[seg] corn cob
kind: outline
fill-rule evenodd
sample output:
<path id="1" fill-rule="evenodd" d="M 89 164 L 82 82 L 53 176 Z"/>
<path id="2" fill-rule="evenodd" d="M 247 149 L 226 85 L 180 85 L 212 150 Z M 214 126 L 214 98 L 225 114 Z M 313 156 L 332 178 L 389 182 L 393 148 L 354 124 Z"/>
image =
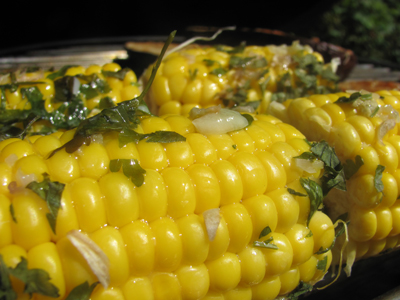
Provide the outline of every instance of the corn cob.
<path id="1" fill-rule="evenodd" d="M 310 46 L 304 46 L 295 41 L 292 45 L 245 46 L 241 45 L 237 47 L 221 46 L 192 46 L 170 54 L 166 57 L 160 67 L 158 74 L 146 100 L 152 112 L 161 115 L 172 113 L 187 115 L 193 107 L 204 108 L 216 105 L 229 107 L 245 105 L 250 105 L 256 108 L 259 113 L 266 113 L 270 99 L 282 101 L 288 98 L 299 97 L 317 93 L 335 92 L 338 78 L 334 73 L 336 68 L 334 62 L 324 65 L 324 60 L 321 54 L 312 50 Z M 146 82 L 150 75 L 151 68 L 148 68 L 142 77 L 142 81 Z"/>
<path id="2" fill-rule="evenodd" d="M 93 65 L 86 68 L 79 66 L 66 66 L 56 71 L 46 71 L 42 69 L 25 69 L 17 72 L 0 75 L 1 107 L 2 133 L 12 130 L 23 134 L 27 132 L 50 133 L 62 129 L 67 130 L 75 127 L 83 120 L 99 112 L 101 108 L 113 105 L 139 96 L 140 92 L 135 73 L 128 68 L 121 69 L 117 63 L 108 63 L 103 66 Z"/>
<path id="3" fill-rule="evenodd" d="M 93 299 L 271 299 L 286 295 L 304 283 L 314 284 L 322 278 L 332 261 L 331 246 L 334 240 L 334 229 L 331 221 L 323 212 L 313 209 L 306 183 L 314 182 L 321 174 L 321 164 L 313 162 L 306 168 L 295 158 L 310 148 L 299 131 L 271 116 L 240 113 L 219 108 L 200 111 L 190 119 L 179 115 L 168 115 L 163 118 L 152 116 L 138 100 L 134 99 L 108 109 L 84 121 L 75 129 L 44 135 L 27 136 L 23 139 L 9 138 L 0 142 L 0 260 L 1 290 L 11 299 L 26 299 L 31 294 L 36 299 L 78 297 L 85 293 Z M 324 253 L 314 254 L 320 248 L 327 249 Z M 293 190 L 303 196 L 294 195 Z"/>
<path id="4" fill-rule="evenodd" d="M 342 163 L 348 166 L 342 170 L 347 178 L 346 191 L 335 189 L 330 192 L 325 201 L 329 216 L 334 220 L 341 216 L 348 222 L 349 242 L 347 249 L 348 271 L 354 261 L 360 259 L 376 255 L 382 252 L 396 247 L 399 243 L 399 236 L 400 232 L 399 221 L 400 203 L 398 199 L 399 195 L 399 145 L 400 138 L 398 129 L 400 102 L 400 92 L 383 90 L 375 93 L 371 93 L 362 90 L 358 92 L 354 91 L 324 95 L 314 95 L 307 98 L 300 98 L 289 100 L 283 104 L 273 103 L 271 109 L 278 116 L 296 127 L 310 140 L 326 140 L 335 150 Z"/>

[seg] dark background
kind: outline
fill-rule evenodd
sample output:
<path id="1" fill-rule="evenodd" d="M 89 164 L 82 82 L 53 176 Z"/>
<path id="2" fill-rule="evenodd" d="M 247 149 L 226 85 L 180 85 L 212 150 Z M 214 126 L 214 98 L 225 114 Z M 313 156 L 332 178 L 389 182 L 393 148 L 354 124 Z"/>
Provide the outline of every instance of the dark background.
<path id="1" fill-rule="evenodd" d="M 53 2 L 29 1 L 16 1 L 3 3 L 0 16 L 2 24 L 0 50 L 8 49 L 7 54 L 24 47 L 51 42 L 67 41 L 75 41 L 84 39 L 107 38 L 116 38 L 143 35 L 167 35 L 174 30 L 178 30 L 177 34 L 183 33 L 188 26 L 202 25 L 220 27 L 230 26 L 234 25 L 238 27 L 278 29 L 303 35 L 307 35 L 308 29 L 317 26 L 317 16 L 326 10 L 337 1 L 333 0 L 320 0 L 288 1 L 250 1 L 246 2 L 226 1 L 212 1 L 208 0 L 200 1 L 131 1 L 125 0 L 103 1 L 80 1 L 73 0 Z"/>

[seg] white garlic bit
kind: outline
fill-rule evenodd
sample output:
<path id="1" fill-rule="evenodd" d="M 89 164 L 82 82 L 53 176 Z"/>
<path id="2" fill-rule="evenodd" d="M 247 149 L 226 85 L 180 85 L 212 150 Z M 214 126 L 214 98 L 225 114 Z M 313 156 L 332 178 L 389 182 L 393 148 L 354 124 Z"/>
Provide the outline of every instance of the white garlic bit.
<path id="1" fill-rule="evenodd" d="M 209 240 L 210 241 L 212 242 L 215 238 L 220 221 L 221 217 L 220 216 L 220 209 L 218 208 L 213 208 L 215 209 L 210 209 L 203 212 L 203 215 L 207 232 Z"/>
<path id="2" fill-rule="evenodd" d="M 320 171 L 324 168 L 324 164 L 322 161 L 318 160 L 311 160 L 298 158 L 294 158 L 295 165 L 306 172 L 311 174 L 316 173 Z"/>
<path id="3" fill-rule="evenodd" d="M 201 116 L 194 119 L 192 122 L 198 132 L 204 134 L 222 134 L 233 131 L 242 129 L 249 125 L 248 120 L 244 117 L 238 112 L 228 109 L 221 108 L 217 111 L 211 111 L 205 114 L 200 113 Z"/>
<path id="4" fill-rule="evenodd" d="M 89 266 L 103 287 L 107 289 L 110 283 L 109 264 L 109 259 L 99 246 L 92 240 L 86 235 L 77 230 L 71 230 L 67 235 L 67 237 L 70 241 L 76 248 L 84 258 L 87 262 Z"/>

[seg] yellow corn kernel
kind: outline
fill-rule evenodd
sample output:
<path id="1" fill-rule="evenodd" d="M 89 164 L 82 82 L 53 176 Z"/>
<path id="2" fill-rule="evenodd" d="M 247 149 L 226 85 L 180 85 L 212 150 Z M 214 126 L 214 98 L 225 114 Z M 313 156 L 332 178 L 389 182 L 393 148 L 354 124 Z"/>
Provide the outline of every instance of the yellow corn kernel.
<path id="1" fill-rule="evenodd" d="M 18 141 L 13 141 L 4 147 L 1 152 L 0 157 L 0 162 L 3 162 L 12 155 L 18 159 L 22 158 L 22 157 L 34 154 L 34 151 L 32 146 L 29 142 L 20 140 L 16 140 Z"/>
<path id="2" fill-rule="evenodd" d="M 164 180 L 160 173 L 156 171 L 151 169 L 147 169 L 144 175 L 144 181 L 142 185 L 136 189 L 137 194 L 139 203 L 139 219 L 144 219 L 150 222 L 158 218 L 166 216 L 167 212 L 168 202 L 167 190 L 165 185 Z"/>
<path id="3" fill-rule="evenodd" d="M 100 284 L 96 286 L 96 287 L 91 295 L 91 300 L 125 300 L 123 293 L 120 288 L 114 287 L 110 287 L 106 289 L 104 289 Z"/>
<path id="4" fill-rule="evenodd" d="M 271 198 L 267 196 L 263 195 L 260 195 L 245 199 L 242 203 L 250 215 L 252 221 L 253 227 L 253 232 L 251 240 L 257 240 L 262 230 L 268 226 L 272 232 L 276 229 L 278 221 L 278 215 L 277 210 L 275 204 Z"/>
<path id="5" fill-rule="evenodd" d="M 265 275 L 265 258 L 261 250 L 256 247 L 248 246 L 245 249 L 238 253 L 238 257 L 240 261 L 241 267 L 241 284 L 247 286 L 253 286 L 259 284 L 263 279 Z"/>
<path id="6" fill-rule="evenodd" d="M 377 142 L 373 145 L 378 154 L 380 160 L 380 164 L 384 166 L 385 166 L 385 171 L 392 173 L 398 168 L 399 161 L 396 149 L 388 142 L 380 143 L 382 142 Z"/>
<path id="7" fill-rule="evenodd" d="M 270 135 L 264 130 L 259 127 L 255 125 L 256 126 L 247 127 L 246 130 L 247 133 L 250 137 L 253 142 L 254 146 L 255 147 L 248 147 L 248 152 L 252 152 L 253 148 L 255 149 L 264 150 L 272 143 Z M 239 150 L 243 147 L 239 146 Z"/>
<path id="8" fill-rule="evenodd" d="M 332 122 L 331 118 L 328 113 L 321 108 L 317 107 L 312 107 L 304 111 L 304 118 L 306 118 L 309 128 L 303 131 L 308 133 L 307 136 L 308 139 L 314 141 L 318 141 L 322 139 L 326 139 L 332 126 Z"/>
<path id="9" fill-rule="evenodd" d="M 14 217 L 16 221 L 11 222 L 13 240 L 16 244 L 21 245 L 24 249 L 28 250 L 37 245 L 50 241 L 50 228 L 44 211 L 42 211 L 43 205 L 45 201 L 31 191 L 30 193 L 13 195 L 12 201 L 12 205 L 14 213 Z"/>
<path id="10" fill-rule="evenodd" d="M 262 238 L 259 240 L 263 241 L 271 237 L 273 238 L 272 243 L 278 247 L 278 249 L 274 249 L 260 248 L 263 253 L 265 257 L 266 265 L 266 276 L 280 275 L 289 270 L 292 264 L 293 260 L 293 249 L 291 244 L 288 238 L 284 234 L 276 232 L 273 232 Z"/>
<path id="11" fill-rule="evenodd" d="M 241 178 L 236 169 L 231 163 L 225 160 L 218 160 L 210 166 L 213 171 L 219 182 L 220 192 L 220 204 L 225 205 L 234 203 L 238 203 L 242 199 L 243 191 L 243 186 Z"/>
<path id="12" fill-rule="evenodd" d="M 107 222 L 104 200 L 97 181 L 91 178 L 86 178 L 82 177 L 74 180 L 65 188 L 70 195 L 74 195 L 73 199 L 76 213 L 79 224 L 83 231 L 90 233 L 103 227 Z"/>
<path id="13" fill-rule="evenodd" d="M 286 172 L 284 168 L 277 158 L 274 155 L 267 151 L 261 152 L 263 151 L 257 151 L 255 154 L 260 160 L 264 167 L 267 173 L 268 181 L 268 185 L 266 191 L 267 192 L 271 191 L 275 189 L 280 188 L 285 186 L 287 181 Z"/>
<path id="14" fill-rule="evenodd" d="M 372 123 L 369 119 L 363 116 L 358 115 L 354 115 L 346 119 L 346 122 L 350 123 L 355 129 L 358 133 L 360 137 L 361 141 L 367 144 L 372 144 L 375 138 L 375 128 Z"/>
<path id="15" fill-rule="evenodd" d="M 178 226 L 173 220 L 167 217 L 163 217 L 154 221 L 149 224 L 154 234 L 156 242 L 155 251 L 155 270 L 163 272 L 171 272 L 176 270 L 179 266 L 181 262 L 182 258 L 182 243 Z"/>
<path id="16" fill-rule="evenodd" d="M 126 283 L 124 284 L 122 288 L 123 294 L 126 300 L 153 300 L 154 296 L 150 279 L 147 277 L 133 276 L 135 277 L 130 277 Z"/>
<path id="17" fill-rule="evenodd" d="M 204 164 L 208 165 L 212 163 L 217 160 L 217 155 L 216 150 L 209 140 L 203 135 L 198 133 L 191 133 L 186 136 L 186 139 L 190 146 L 194 154 L 194 161 L 199 164 Z"/>
<path id="18" fill-rule="evenodd" d="M 281 163 L 285 169 L 287 180 L 287 184 L 299 178 L 304 171 L 295 164 L 294 165 L 293 157 L 298 156 L 298 154 L 296 150 L 286 142 L 276 142 L 268 148 L 268 151 L 272 153 Z"/>
<path id="19" fill-rule="evenodd" d="M 176 275 L 172 273 L 159 272 L 152 275 L 152 286 L 154 294 L 154 300 L 170 299 L 174 299 L 181 300 L 181 289 L 180 284 Z"/>
<path id="20" fill-rule="evenodd" d="M 298 267 L 300 274 L 300 280 L 304 282 L 310 282 L 314 276 L 317 269 L 316 269 L 318 261 L 318 260 L 315 255 L 311 256 L 309 260 L 299 265 Z"/>
<path id="21" fill-rule="evenodd" d="M 0 240 L 0 249 L 3 247 L 12 243 L 12 235 L 11 226 L 12 218 L 10 212 L 10 200 L 4 194 L 0 194 L 0 236 L 2 237 Z"/>
<path id="22" fill-rule="evenodd" d="M 274 300 L 278 295 L 281 288 L 280 276 L 266 276 L 261 282 L 261 283 L 252 287 L 251 286 L 252 292 L 252 296 L 253 300 Z"/>
<path id="23" fill-rule="evenodd" d="M 163 177 L 167 194 L 167 199 L 168 203 L 167 212 L 171 217 L 177 218 L 181 217 L 185 215 L 193 213 L 195 211 L 196 203 L 196 192 L 192 182 L 189 175 L 183 170 L 179 168 L 174 167 L 170 167 L 165 169 L 161 173 Z"/>
<path id="24" fill-rule="evenodd" d="M 279 295 L 283 295 L 288 293 L 295 289 L 298 285 L 300 280 L 300 273 L 298 267 L 295 267 L 291 269 L 280 275 L 281 288 L 279 294 Z"/>
<path id="25" fill-rule="evenodd" d="M 269 135 L 271 139 L 272 143 L 280 142 L 284 142 L 286 140 L 285 133 L 282 129 L 267 118 L 263 120 L 262 118 L 257 119 L 259 120 L 253 121 L 254 125 L 256 125 L 266 131 Z"/>
<path id="26" fill-rule="evenodd" d="M 174 100 L 178 101 L 180 104 L 179 100 L 181 99 L 187 84 L 188 84 L 188 77 L 181 73 L 176 73 L 169 78 L 168 83 L 169 88 L 171 93 L 171 98 Z"/>
<path id="27" fill-rule="evenodd" d="M 78 152 L 78 163 L 80 168 L 80 172 L 81 176 L 86 177 L 97 179 L 104 175 L 108 172 L 110 161 L 107 152 L 105 148 L 102 144 L 93 142 L 89 146 L 83 145 Z"/>
<path id="28" fill-rule="evenodd" d="M 382 181 L 384 188 L 380 205 L 381 206 L 391 207 L 395 202 L 397 199 L 399 193 L 398 186 L 397 182 L 394 176 L 388 173 L 384 172 L 382 175 Z"/>
<path id="29" fill-rule="evenodd" d="M 239 286 L 231 290 L 224 292 L 224 294 L 225 300 L 252 300 L 252 291 L 250 287 L 245 287 Z"/>
<path id="30" fill-rule="evenodd" d="M 185 142 L 178 142 L 165 144 L 165 149 L 169 162 L 169 166 L 174 167 L 186 168 L 194 163 L 194 155 L 192 150 L 188 142 L 184 141 Z"/>
<path id="31" fill-rule="evenodd" d="M 394 236 L 400 234 L 400 201 L 398 200 L 390 207 L 391 215 L 392 213 L 392 218 L 393 226 L 391 231 L 389 235 L 392 236 Z"/>
<path id="32" fill-rule="evenodd" d="M 194 164 L 188 167 L 186 171 L 190 177 L 194 187 L 196 198 L 196 202 L 195 213 L 199 214 L 209 209 L 215 208 L 219 207 L 220 203 L 220 189 L 218 179 L 211 168 L 207 166 L 200 164 Z"/>
<path id="33" fill-rule="evenodd" d="M 358 170 L 356 174 L 357 175 L 359 175 L 374 174 L 376 169 L 377 165 L 380 164 L 379 156 L 376 150 L 371 146 L 366 146 L 358 151 L 357 153 L 356 151 L 356 155 L 358 155 L 362 158 L 364 163 Z"/>
<path id="34" fill-rule="evenodd" d="M 390 209 L 386 207 L 382 207 L 380 206 L 374 210 L 376 216 L 377 222 L 377 229 L 374 236 L 373 235 L 372 240 L 380 240 L 386 238 L 392 229 L 393 228 L 392 215 Z"/>
<path id="35" fill-rule="evenodd" d="M 73 200 L 69 191 L 64 189 L 61 198 L 60 204 L 60 208 L 57 215 L 57 219 L 55 229 L 55 233 L 51 230 L 51 239 L 56 242 L 63 237 L 70 231 L 79 229 L 79 225 L 77 216 L 76 212 L 74 208 Z"/>
<path id="36" fill-rule="evenodd" d="M 183 299 L 193 300 L 198 299 L 202 299 L 207 293 L 209 289 L 209 274 L 207 269 L 204 264 L 200 264 L 195 266 L 184 265 L 178 269 L 175 273 L 179 281 L 181 288 L 181 294 Z"/>
<path id="37" fill-rule="evenodd" d="M 330 135 L 328 141 L 331 145 L 335 147 L 335 151 L 340 159 L 347 159 L 354 156 L 355 153 L 360 149 L 361 145 L 361 141 L 360 136 L 354 127 L 350 123 L 346 122 L 342 122 L 337 124 L 332 127 Z"/>
<path id="38" fill-rule="evenodd" d="M 310 232 L 310 229 L 303 225 L 299 224 L 295 224 L 290 230 L 285 233 L 285 235 L 289 240 L 292 246 L 293 250 L 293 257 L 292 266 L 297 266 L 305 262 L 312 256 L 314 248 L 314 239 Z"/>
<path id="39" fill-rule="evenodd" d="M 100 74 L 101 72 L 102 67 L 98 65 L 90 65 L 90 66 L 86 68 L 85 73 L 86 75 L 97 74 L 95 73 Z"/>
<path id="40" fill-rule="evenodd" d="M 265 169 L 259 159 L 255 156 L 249 153 L 245 152 L 235 152 L 228 160 L 237 168 L 243 183 L 243 199 L 245 199 L 257 195 L 262 194 L 266 191 L 267 187 L 267 174 Z"/>
<path id="41" fill-rule="evenodd" d="M 123 82 L 121 81 L 117 78 L 112 77 L 108 77 L 107 76 L 106 81 L 112 90 L 116 90 L 120 91 L 123 87 Z"/>
<path id="42" fill-rule="evenodd" d="M 126 252 L 125 245 L 121 233 L 116 229 L 110 226 L 106 226 L 90 234 L 90 238 L 96 243 L 107 256 L 110 262 L 109 272 L 111 285 L 120 285 L 127 281 L 129 274 L 129 267 L 128 256 Z"/>
<path id="43" fill-rule="evenodd" d="M 168 123 L 164 119 L 156 117 L 151 117 L 144 119 L 141 123 L 141 125 L 145 134 L 150 133 L 157 131 L 171 131 L 171 129 Z"/>
<path id="44" fill-rule="evenodd" d="M 229 245 L 230 239 L 228 226 L 223 216 L 222 215 L 216 232 L 216 235 L 213 241 L 210 241 L 209 246 L 209 250 L 207 258 L 207 261 L 211 261 L 217 259 L 227 251 Z"/>
<path id="45" fill-rule="evenodd" d="M 277 212 L 277 216 L 278 220 L 276 229 L 275 230 L 276 232 L 285 233 L 297 223 L 300 209 L 299 204 L 289 192 L 285 188 L 281 188 L 265 194 L 272 199 L 275 204 Z"/>
<path id="46" fill-rule="evenodd" d="M 207 233 L 204 223 L 198 215 L 194 214 L 189 214 L 191 215 L 184 216 L 178 219 L 176 222 L 180 231 L 183 248 L 183 252 L 182 263 L 189 265 L 198 265 L 204 262 L 208 255 L 209 246 Z"/>
<path id="47" fill-rule="evenodd" d="M 199 79 L 195 79 L 188 82 L 182 94 L 181 100 L 183 104 L 199 104 L 201 99 L 202 87 L 202 81 Z"/>
<path id="48" fill-rule="evenodd" d="M 139 215 L 139 203 L 134 184 L 130 179 L 120 172 L 110 173 L 100 178 L 99 182 L 100 189 L 104 197 L 104 202 L 106 210 L 108 223 L 113 226 L 123 226 L 137 219 Z"/>
<path id="49" fill-rule="evenodd" d="M 136 86 L 131 85 L 127 85 L 123 87 L 122 87 L 120 91 L 121 95 L 121 101 L 126 101 L 131 100 L 139 96 L 140 95 L 140 91 L 138 87 Z"/>
<path id="50" fill-rule="evenodd" d="M 172 100 L 173 100 L 171 96 L 171 92 L 169 88 L 168 82 L 168 78 L 165 77 L 161 75 L 159 75 L 154 79 L 151 90 L 152 97 L 155 99 L 157 105 L 160 106 Z"/>
<path id="51" fill-rule="evenodd" d="M 68 69 L 65 74 L 65 76 L 74 76 L 80 74 L 84 74 L 85 72 L 85 68 L 82 66 L 75 66 L 77 67 L 72 67 L 68 68 Z"/>
<path id="52" fill-rule="evenodd" d="M 348 192 L 350 196 L 351 201 L 361 207 L 368 208 L 373 208 L 377 206 L 381 201 L 382 193 L 377 191 L 374 184 L 374 175 L 370 174 L 365 174 L 367 175 L 358 176 L 349 181 L 348 186 Z"/>
<path id="53" fill-rule="evenodd" d="M 386 240 L 384 239 L 380 239 L 382 240 L 370 240 L 369 243 L 369 247 L 367 252 L 363 257 L 365 258 L 378 255 L 380 253 L 384 250 L 386 244 Z"/>
<path id="54" fill-rule="evenodd" d="M 39 137 L 34 143 L 34 148 L 41 156 L 45 157 L 50 153 L 61 146 L 61 143 L 59 139 L 52 135 L 47 135 L 45 136 Z"/>
<path id="55" fill-rule="evenodd" d="M 332 262 L 332 251 L 330 250 L 327 252 L 322 254 L 316 255 L 314 256 L 316 257 L 318 261 L 324 261 L 326 258 L 326 266 L 325 270 L 323 270 L 317 269 L 312 279 L 312 281 L 318 281 L 322 279 L 328 270 Z"/>
<path id="56" fill-rule="evenodd" d="M 129 259 L 130 273 L 143 276 L 150 274 L 154 267 L 155 262 L 154 258 L 155 252 L 155 248 L 154 235 L 149 225 L 141 220 L 137 220 L 133 222 L 120 228 L 120 232 L 125 243 L 126 250 Z"/>
<path id="57" fill-rule="evenodd" d="M 216 149 L 218 158 L 224 160 L 229 158 L 232 154 L 236 152 L 236 145 L 232 138 L 227 134 L 216 135 L 210 134 L 212 135 L 208 135 L 208 138 L 215 148 Z"/>
<path id="58" fill-rule="evenodd" d="M 0 162 L 0 192 L 4 195 L 8 196 L 9 192 L 9 191 L 8 187 L 12 180 L 12 169 L 8 164 L 4 162 Z"/>
<path id="59" fill-rule="evenodd" d="M 246 209 L 241 203 L 226 205 L 220 208 L 220 213 L 224 218 L 228 226 L 230 240 L 228 248 L 228 252 L 237 253 L 243 250 L 250 241 L 253 231 L 251 218 Z"/>
<path id="60" fill-rule="evenodd" d="M 167 115 L 181 115 L 181 104 L 177 101 L 170 101 L 160 106 L 158 113 L 158 115 L 162 116 Z"/>
<path id="61" fill-rule="evenodd" d="M 240 268 L 240 263 L 239 259 L 236 254 L 229 252 L 225 252 L 224 254 L 215 260 L 211 261 L 207 261 L 205 264 L 208 270 L 210 279 L 210 288 L 215 290 L 224 291 L 230 290 L 234 288 L 239 284 L 241 271 Z"/>
<path id="62" fill-rule="evenodd" d="M 320 250 L 329 249 L 332 244 L 334 239 L 335 233 L 334 227 L 331 220 L 327 215 L 320 211 L 316 211 L 311 218 L 308 226 L 311 231 L 313 235 L 314 243 L 314 253 Z"/>
<path id="63" fill-rule="evenodd" d="M 356 241 L 362 242 L 370 240 L 375 234 L 377 230 L 377 218 L 375 213 L 373 210 L 360 207 L 353 205 L 350 210 L 349 214 L 350 218 L 350 224 L 348 228 L 349 236 Z"/>
<path id="64" fill-rule="evenodd" d="M 105 71 L 117 72 L 122 69 L 121 68 L 117 63 L 105 63 L 107 64 L 103 65 L 102 69 Z"/>
<path id="65" fill-rule="evenodd" d="M 50 276 L 50 282 L 55 285 L 58 289 L 59 297 L 56 299 L 62 299 L 65 294 L 65 283 L 60 259 L 55 244 L 50 242 L 46 242 L 38 245 L 30 249 L 27 256 L 28 264 L 28 269 L 35 269 L 37 268 L 45 270 Z M 37 299 L 47 299 L 47 297 L 37 295 Z"/>
<path id="66" fill-rule="evenodd" d="M 48 169 L 50 174 L 50 179 L 53 181 L 66 182 L 70 182 L 75 179 L 80 177 L 80 171 L 79 164 L 77 160 L 73 155 L 66 152 L 65 149 L 60 149 L 62 150 L 56 152 L 53 156 L 46 160 Z"/>
<path id="67" fill-rule="evenodd" d="M 137 151 L 140 157 L 140 164 L 142 168 L 147 169 L 152 169 L 160 171 L 168 166 L 168 162 L 166 153 L 163 146 L 158 143 L 150 143 L 145 140 L 141 140 L 136 146 Z"/>
<path id="68" fill-rule="evenodd" d="M 234 144 L 237 150 L 252 153 L 255 149 L 254 141 L 251 137 L 246 131 L 242 130 L 238 131 L 235 131 L 228 133 L 234 142 Z"/>

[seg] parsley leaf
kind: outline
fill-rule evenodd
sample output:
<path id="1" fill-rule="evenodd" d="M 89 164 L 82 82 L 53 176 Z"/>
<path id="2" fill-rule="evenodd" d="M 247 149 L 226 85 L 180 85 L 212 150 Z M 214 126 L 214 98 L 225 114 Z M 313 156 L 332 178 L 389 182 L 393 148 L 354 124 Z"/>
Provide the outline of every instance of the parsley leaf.
<path id="1" fill-rule="evenodd" d="M 323 202 L 323 194 L 322 187 L 319 185 L 314 181 L 308 178 L 300 178 L 300 182 L 301 186 L 305 189 L 310 200 L 310 212 L 307 221 L 307 225 L 308 225 L 314 213 L 319 209 Z"/>
<path id="2" fill-rule="evenodd" d="M 145 171 L 139 164 L 138 160 L 134 159 L 115 159 L 110 161 L 110 165 L 109 165 L 111 173 L 112 172 L 117 172 L 122 168 L 124 175 L 130 179 L 137 187 L 139 187 L 143 184 Z"/>
<path id="3" fill-rule="evenodd" d="M 49 174 L 43 174 L 44 180 L 39 183 L 35 181 L 32 182 L 27 185 L 27 188 L 30 189 L 38 195 L 44 200 L 46 201 L 49 212 L 46 216 L 54 234 L 56 233 L 56 221 L 59 210 L 61 206 L 61 198 L 65 185 L 61 183 L 57 182 L 52 182 L 49 178 Z"/>
<path id="4" fill-rule="evenodd" d="M 267 239 L 264 241 L 254 241 L 253 244 L 254 247 L 258 247 L 270 249 L 274 250 L 278 250 L 278 246 L 274 244 L 272 244 L 273 239 L 272 235 L 271 237 Z"/>
<path id="5" fill-rule="evenodd" d="M 350 179 L 359 169 L 364 163 L 363 158 L 362 160 L 361 156 L 357 155 L 355 158 L 355 162 L 354 163 L 351 159 L 347 159 L 345 164 L 343 165 L 344 171 L 345 176 L 346 180 Z"/>
<path id="6" fill-rule="evenodd" d="M 77 286 L 73 289 L 72 289 L 65 300 L 89 300 L 91 295 L 91 294 L 96 286 L 97 286 L 98 282 L 96 282 L 89 286 L 88 282 L 87 281 Z"/>
<path id="7" fill-rule="evenodd" d="M 41 269 L 28 269 L 28 264 L 27 260 L 23 257 L 21 257 L 21 260 L 15 268 L 9 268 L 9 273 L 17 278 L 22 281 L 25 285 L 24 293 L 28 293 L 32 298 L 32 294 L 35 293 L 55 298 L 59 297 L 59 291 L 57 287 L 50 282 L 50 278 L 49 274 L 45 271 Z"/>
<path id="8" fill-rule="evenodd" d="M 264 228 L 261 232 L 259 236 L 259 240 L 260 239 L 265 236 L 266 236 L 272 232 L 272 231 L 269 226 L 268 226 Z"/>
<path id="9" fill-rule="evenodd" d="M 9 300 L 15 300 L 17 299 L 17 295 L 13 288 L 11 284 L 10 277 L 9 278 L 10 273 L 9 269 L 4 263 L 2 255 L 0 253 L 0 299 Z"/>
<path id="10" fill-rule="evenodd" d="M 299 296 L 300 296 L 307 293 L 312 291 L 313 287 L 311 284 L 306 283 L 302 281 L 301 280 L 297 288 L 292 292 L 287 295 L 287 299 L 290 300 L 297 300 Z"/>

